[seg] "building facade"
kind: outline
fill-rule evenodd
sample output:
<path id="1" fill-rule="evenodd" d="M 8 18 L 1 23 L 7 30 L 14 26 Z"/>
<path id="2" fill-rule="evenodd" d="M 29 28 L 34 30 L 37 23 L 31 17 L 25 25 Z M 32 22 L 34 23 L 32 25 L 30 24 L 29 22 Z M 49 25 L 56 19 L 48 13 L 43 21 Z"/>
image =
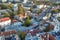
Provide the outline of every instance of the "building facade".
<path id="1" fill-rule="evenodd" d="M 5 32 L 0 32 L 0 40 L 20 40 L 17 34 L 16 35 L 16 31 L 12 30 L 13 31 Z"/>
<path id="2" fill-rule="evenodd" d="M 1 18 L 0 21 L 0 26 L 3 27 L 11 24 L 11 19 L 8 17 L 4 18 Z"/>
<path id="3" fill-rule="evenodd" d="M 60 3 L 60 0 L 49 0 L 50 2 L 59 3 Z"/>

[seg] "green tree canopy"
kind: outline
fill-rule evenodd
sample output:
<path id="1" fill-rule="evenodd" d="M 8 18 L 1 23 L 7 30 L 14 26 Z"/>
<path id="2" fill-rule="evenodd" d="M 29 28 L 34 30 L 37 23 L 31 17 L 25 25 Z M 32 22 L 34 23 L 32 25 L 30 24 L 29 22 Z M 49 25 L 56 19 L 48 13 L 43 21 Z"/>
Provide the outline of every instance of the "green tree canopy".
<path id="1" fill-rule="evenodd" d="M 56 9 L 52 10 L 51 9 L 51 13 L 58 13 L 58 10 Z"/>
<path id="2" fill-rule="evenodd" d="M 19 32 L 17 33 L 21 39 L 21 40 L 25 40 L 25 33 L 21 31 L 17 31 Z"/>
<path id="3" fill-rule="evenodd" d="M 24 23 L 22 24 L 27 27 L 31 25 L 32 23 L 30 19 L 28 18 L 30 17 L 27 17 Z"/>
<path id="4" fill-rule="evenodd" d="M 39 10 L 37 10 L 37 14 L 40 14 L 42 12 Z"/>
<path id="5" fill-rule="evenodd" d="M 12 9 L 12 4 L 11 2 L 8 6 L 9 9 Z"/>
<path id="6" fill-rule="evenodd" d="M 47 27 L 42 31 L 47 32 L 51 31 L 50 30 L 50 29 L 51 28 Z"/>
<path id="7" fill-rule="evenodd" d="M 9 7 L 5 4 L 0 4 L 1 9 L 7 9 Z"/>
<path id="8" fill-rule="evenodd" d="M 23 14 L 24 12 L 24 8 L 20 5 L 18 5 L 18 12 L 19 14 Z"/>
<path id="9" fill-rule="evenodd" d="M 17 15 L 18 13 L 19 12 L 14 12 L 14 15 Z"/>
<path id="10" fill-rule="evenodd" d="M 9 13 L 5 13 L 5 17 L 10 17 L 10 14 Z"/>

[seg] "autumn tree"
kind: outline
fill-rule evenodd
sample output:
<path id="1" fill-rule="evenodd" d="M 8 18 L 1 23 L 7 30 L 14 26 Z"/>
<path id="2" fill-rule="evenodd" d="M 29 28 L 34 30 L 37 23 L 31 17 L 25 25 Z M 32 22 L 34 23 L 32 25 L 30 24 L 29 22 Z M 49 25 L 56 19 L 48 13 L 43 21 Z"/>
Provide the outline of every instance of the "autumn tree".
<path id="1" fill-rule="evenodd" d="M 18 12 L 19 14 L 23 14 L 24 13 L 24 9 L 23 9 L 22 5 L 18 5 Z"/>

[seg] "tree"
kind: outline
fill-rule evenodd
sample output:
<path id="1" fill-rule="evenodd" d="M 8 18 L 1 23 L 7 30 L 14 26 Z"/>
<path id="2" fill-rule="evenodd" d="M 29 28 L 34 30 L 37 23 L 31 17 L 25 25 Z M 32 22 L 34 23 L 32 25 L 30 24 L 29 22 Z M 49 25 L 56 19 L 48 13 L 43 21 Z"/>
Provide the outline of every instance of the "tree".
<path id="1" fill-rule="evenodd" d="M 57 13 L 59 11 L 56 9 L 52 10 L 51 9 L 51 13 Z"/>
<path id="2" fill-rule="evenodd" d="M 8 6 L 9 9 L 12 9 L 12 3 L 9 3 Z"/>
<path id="3" fill-rule="evenodd" d="M 17 33 L 21 39 L 21 40 L 25 40 L 25 36 L 24 32 L 20 31 L 17 32 L 19 33 Z"/>
<path id="4" fill-rule="evenodd" d="M 10 17 L 10 14 L 9 13 L 5 13 L 5 17 Z"/>
<path id="5" fill-rule="evenodd" d="M 24 10 L 22 6 L 20 4 L 18 7 L 18 12 L 19 14 L 23 14 L 24 12 Z"/>
<path id="6" fill-rule="evenodd" d="M 14 15 L 17 15 L 19 13 L 15 12 L 14 11 Z"/>
<path id="7" fill-rule="evenodd" d="M 10 18 L 13 19 L 15 15 L 13 11 L 10 15 L 11 15 Z"/>
<path id="8" fill-rule="evenodd" d="M 22 24 L 27 27 L 31 25 L 32 24 L 30 19 L 28 18 L 30 17 L 27 17 L 24 23 Z"/>
<path id="9" fill-rule="evenodd" d="M 1 9 L 7 9 L 8 7 L 8 6 L 4 4 L 0 4 Z"/>
<path id="10" fill-rule="evenodd" d="M 50 30 L 50 27 L 48 26 L 42 31 L 47 32 L 51 31 Z"/>
<path id="11" fill-rule="evenodd" d="M 37 10 L 37 14 L 40 14 L 42 12 L 39 10 Z"/>

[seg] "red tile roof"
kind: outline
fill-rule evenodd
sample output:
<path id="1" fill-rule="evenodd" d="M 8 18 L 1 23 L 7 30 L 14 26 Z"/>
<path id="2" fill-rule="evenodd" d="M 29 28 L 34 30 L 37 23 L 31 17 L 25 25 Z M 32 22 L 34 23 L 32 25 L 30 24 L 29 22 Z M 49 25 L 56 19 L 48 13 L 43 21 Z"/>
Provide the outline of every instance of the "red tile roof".
<path id="1" fill-rule="evenodd" d="M 49 40 L 56 40 L 54 36 L 50 35 L 49 36 Z"/>
<path id="2" fill-rule="evenodd" d="M 13 19 L 12 22 L 17 22 L 17 20 Z"/>
<path id="3" fill-rule="evenodd" d="M 4 36 L 2 35 L 7 36 L 12 34 L 16 34 L 16 31 L 12 30 L 13 31 L 5 32 L 0 32 L 0 36 Z"/>
<path id="4" fill-rule="evenodd" d="M 0 22 L 3 22 L 9 20 L 11 19 L 8 17 L 4 17 L 6 18 L 2 18 L 1 17 Z"/>
<path id="5" fill-rule="evenodd" d="M 24 15 L 22 14 L 17 15 L 22 18 L 24 18 Z"/>

